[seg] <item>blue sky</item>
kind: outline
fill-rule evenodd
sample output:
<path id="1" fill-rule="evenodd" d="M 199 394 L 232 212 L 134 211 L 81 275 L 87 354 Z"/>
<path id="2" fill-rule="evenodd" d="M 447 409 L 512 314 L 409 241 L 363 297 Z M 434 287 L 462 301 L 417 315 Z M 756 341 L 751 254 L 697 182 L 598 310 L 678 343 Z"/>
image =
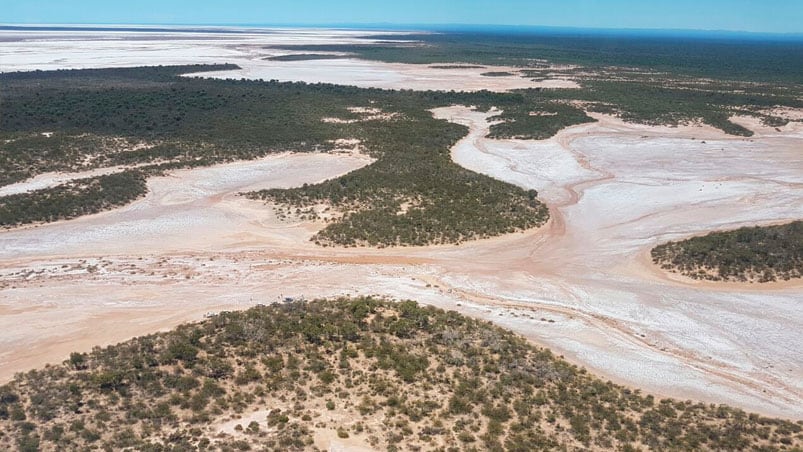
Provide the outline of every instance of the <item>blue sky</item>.
<path id="1" fill-rule="evenodd" d="M 0 23 L 18 23 L 189 24 L 286 24 L 290 25 L 351 24 L 459 24 L 526 25 L 602 28 L 642 28 L 720 30 L 785 33 L 803 33 L 803 0 L 401 0 L 397 1 L 333 0 L 3 0 L 0 9 Z"/>

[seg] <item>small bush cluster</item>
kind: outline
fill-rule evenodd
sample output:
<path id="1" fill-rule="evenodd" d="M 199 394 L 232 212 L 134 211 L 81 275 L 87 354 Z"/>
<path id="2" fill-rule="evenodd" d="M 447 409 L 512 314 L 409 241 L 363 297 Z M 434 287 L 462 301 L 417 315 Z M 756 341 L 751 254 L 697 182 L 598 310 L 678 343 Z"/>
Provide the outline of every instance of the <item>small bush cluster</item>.
<path id="1" fill-rule="evenodd" d="M 757 227 L 745 227 L 731 231 L 717 232 L 677 242 L 671 242 L 655 247 L 651 252 L 653 261 L 664 269 L 696 279 L 716 281 L 760 282 L 769 282 L 803 277 L 803 221 L 796 221 L 784 225 Z"/>

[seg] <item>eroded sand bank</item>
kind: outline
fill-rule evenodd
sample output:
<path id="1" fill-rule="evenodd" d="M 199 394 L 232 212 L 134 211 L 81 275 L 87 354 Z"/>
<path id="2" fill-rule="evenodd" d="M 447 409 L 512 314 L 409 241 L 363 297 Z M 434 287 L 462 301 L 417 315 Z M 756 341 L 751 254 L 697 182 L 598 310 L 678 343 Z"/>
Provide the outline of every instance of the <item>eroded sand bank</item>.
<path id="1" fill-rule="evenodd" d="M 552 207 L 553 218 L 545 228 L 462 245 L 378 250 L 319 248 L 307 240 L 323 223 L 279 221 L 264 204 L 237 197 L 236 192 L 265 187 L 284 187 L 334 176 L 368 163 L 366 158 L 288 154 L 254 162 L 183 171 L 150 182 L 151 193 L 146 199 L 114 211 L 60 223 L 0 233 L 0 280 L 1 378 L 9 379 L 13 372 L 65 359 L 70 351 L 117 342 L 226 309 L 239 309 L 289 296 L 320 297 L 351 294 L 375 294 L 412 299 L 488 319 L 516 331 L 613 380 L 663 395 L 726 403 L 772 415 L 803 418 L 803 356 L 798 346 L 803 340 L 799 285 L 771 289 L 739 286 L 705 286 L 669 279 L 646 262 L 645 253 L 656 243 L 719 228 L 803 217 L 803 161 L 800 130 L 768 131 L 750 139 L 728 137 L 716 130 L 697 127 L 657 128 L 631 125 L 603 116 L 598 123 L 571 127 L 549 141 L 486 140 L 488 114 L 457 107 L 435 111 L 436 116 L 471 126 L 471 133 L 452 150 L 458 164 L 536 190 Z"/>

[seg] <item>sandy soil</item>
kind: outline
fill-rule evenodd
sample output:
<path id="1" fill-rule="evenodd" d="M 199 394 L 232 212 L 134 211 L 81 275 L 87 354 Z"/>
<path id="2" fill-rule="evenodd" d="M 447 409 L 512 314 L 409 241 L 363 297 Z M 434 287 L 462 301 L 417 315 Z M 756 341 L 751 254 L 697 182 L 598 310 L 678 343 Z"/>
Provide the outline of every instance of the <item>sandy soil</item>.
<path id="1" fill-rule="evenodd" d="M 225 242 L 240 244 L 250 236 L 268 236 L 275 241 L 304 242 L 310 227 L 297 227 L 298 223 L 277 220 L 272 210 L 261 203 L 244 199 L 237 193 L 270 188 L 287 188 L 317 182 L 344 174 L 372 162 L 371 158 L 353 151 L 326 154 L 292 153 L 275 154 L 258 160 L 223 164 L 201 169 L 178 170 L 165 177 L 151 178 L 148 182 L 149 192 L 146 197 L 122 208 L 65 222 L 37 227 L 12 230 L 0 235 L 0 244 L 4 249 L 3 257 L 22 256 L 32 257 L 41 254 L 52 255 L 54 243 L 59 249 L 59 255 L 103 249 L 108 253 L 139 253 L 148 248 L 154 252 L 163 252 L 169 250 L 204 250 L 211 239 L 219 245 Z M 142 243 L 149 243 L 153 246 L 143 248 Z"/>
<path id="2" fill-rule="evenodd" d="M 793 134 L 797 132 L 803 131 L 803 110 L 781 109 L 772 109 L 765 112 L 791 121 L 782 127 L 776 127 L 764 125 L 759 118 L 752 116 L 743 116 L 739 115 L 730 117 L 729 120 L 750 130 L 761 136 L 769 135 L 771 136 L 777 133 L 782 133 Z"/>
<path id="3" fill-rule="evenodd" d="M 77 172 L 53 172 L 43 173 L 29 179 L 0 187 L 0 197 L 5 196 L 50 188 L 69 182 L 81 179 L 118 173 L 130 168 L 134 168 L 141 165 L 135 165 L 131 166 L 118 166 L 98 168 L 90 170 Z"/>
<path id="4" fill-rule="evenodd" d="M 499 77 L 487 77 L 480 74 L 490 71 L 503 71 L 518 72 L 518 69 L 504 66 L 466 67 L 446 69 L 425 65 L 377 62 L 355 59 L 341 59 L 284 62 L 278 61 L 255 62 L 240 70 L 192 74 L 193 76 L 219 78 L 238 78 L 290 81 L 294 80 L 312 83 L 320 82 L 389 89 L 436 90 L 478 91 L 485 89 L 491 91 L 505 91 L 528 88 L 579 88 L 579 84 L 574 81 L 558 77 L 541 81 L 534 81 L 518 75 Z"/>
<path id="5" fill-rule="evenodd" d="M 319 82 L 391 89 L 478 91 L 483 89 L 498 91 L 532 87 L 560 88 L 577 88 L 577 83 L 559 76 L 538 82 L 516 75 L 500 77 L 487 77 L 480 74 L 487 72 L 508 71 L 517 73 L 519 69 L 500 66 L 472 67 L 445 69 L 426 65 L 381 63 L 350 58 L 326 60 L 298 61 L 273 61 L 265 58 L 276 56 L 303 53 L 266 48 L 270 46 L 293 44 L 328 44 L 371 43 L 376 41 L 365 37 L 366 31 L 269 29 L 235 34 L 175 33 L 0 31 L 0 72 L 35 70 L 122 67 L 152 65 L 233 63 L 241 66 L 241 70 L 194 74 L 202 77 L 263 79 L 268 80 Z"/>
<path id="6" fill-rule="evenodd" d="M 339 438 L 335 426 L 352 427 L 357 421 L 353 416 L 340 408 L 332 411 L 320 406 L 315 411 L 313 424 L 311 428 L 315 444 L 318 449 L 332 452 L 347 451 L 354 452 L 375 451 L 365 440 L 365 435 L 356 435 L 352 433 L 349 438 Z M 273 409 L 288 410 L 286 404 L 272 405 L 271 409 L 264 409 L 242 414 L 213 423 L 208 429 L 215 434 L 224 434 L 240 439 L 249 439 L 249 434 L 246 430 L 251 422 L 259 424 L 260 432 L 270 433 L 275 432 L 279 427 L 267 425 L 267 418 Z M 322 423 L 333 427 L 318 427 Z M 241 428 L 237 428 L 238 424 Z"/>
<path id="7" fill-rule="evenodd" d="M 799 153 L 800 131 L 777 133 L 747 139 L 727 137 L 715 130 L 698 127 L 658 128 L 630 125 L 609 117 L 599 117 L 600 123 L 570 127 L 553 139 L 540 142 L 484 139 L 488 115 L 457 107 L 436 111 L 436 115 L 471 126 L 471 134 L 453 149 L 453 158 L 462 165 L 538 191 L 553 208 L 553 220 L 540 230 L 457 246 L 381 250 L 318 248 L 307 240 L 323 223 L 278 221 L 267 206 L 235 196 L 236 192 L 264 187 L 285 187 L 330 177 L 368 163 L 366 157 L 296 154 L 185 171 L 151 181 L 149 197 L 121 209 L 61 223 L 0 233 L 0 281 L 1 377 L 7 379 L 16 371 L 64 359 L 69 352 L 120 341 L 226 309 L 239 309 L 292 296 L 376 294 L 409 298 L 491 320 L 521 333 L 606 377 L 662 395 L 727 403 L 768 414 L 802 418 L 803 356 L 798 346 L 803 340 L 799 285 L 763 289 L 692 285 L 666 277 L 643 257 L 654 244 L 713 229 L 803 217 L 803 156 Z"/>
<path id="8" fill-rule="evenodd" d="M 289 187 L 337 176 L 371 162 L 362 155 L 285 154 L 260 160 L 182 171 L 150 180 L 148 197 L 120 209 L 74 220 L 0 233 L 0 380 L 8 380 L 15 372 L 63 360 L 69 353 L 164 329 L 225 309 L 239 309 L 288 297 L 375 294 L 414 299 L 490 320 L 521 333 L 610 379 L 657 394 L 731 404 L 770 415 L 803 419 L 803 317 L 800 309 L 802 285 L 795 283 L 759 287 L 692 283 L 666 275 L 651 264 L 645 254 L 655 244 L 713 230 L 803 218 L 803 125 L 796 123 L 777 130 L 738 120 L 759 132 L 750 139 L 730 137 L 708 127 L 645 127 L 598 115 L 599 122 L 572 127 L 545 141 L 484 140 L 488 115 L 460 107 L 436 110 L 435 115 L 470 126 L 471 134 L 455 146 L 451 155 L 460 165 L 535 190 L 552 206 L 552 221 L 539 230 L 461 245 L 377 250 L 320 248 L 307 241 L 323 223 L 278 220 L 268 206 L 236 196 L 237 192 L 270 187 Z M 352 34 L 287 32 L 276 35 L 131 38 L 106 34 L 25 36 L 26 41 L 0 39 L 0 70 L 208 62 L 265 64 L 263 42 L 339 42 L 357 39 Z M 402 75 L 360 65 L 370 83 L 406 83 Z M 499 90 L 506 77 L 478 77 Z M 477 86 L 470 76 L 452 86 Z M 301 76 L 304 71 L 295 65 L 287 77 Z M 343 77 L 348 65 L 326 77 Z"/>
<path id="9" fill-rule="evenodd" d="M 599 337 L 585 325 L 563 325 L 560 333 L 530 331 L 538 340 L 617 380 L 635 378 L 639 385 L 681 397 L 718 399 L 759 410 L 758 399 L 772 399 L 769 404 L 789 407 L 775 412 L 800 417 L 803 354 L 793 345 L 801 341 L 800 282 L 757 287 L 687 284 L 662 275 L 643 257 L 654 244 L 712 230 L 803 217 L 803 155 L 800 151 L 803 129 L 778 133 L 765 131 L 750 139 L 729 138 L 716 130 L 702 127 L 658 128 L 626 124 L 611 117 L 597 116 L 600 122 L 566 129 L 554 139 L 541 142 L 483 140 L 483 114 L 457 107 L 438 111 L 438 116 L 474 125 L 474 133 L 455 148 L 452 157 L 463 166 L 536 190 L 553 208 L 553 225 L 546 242 L 530 247 L 533 258 L 517 288 L 510 279 L 482 290 L 487 297 L 502 297 L 521 303 L 549 303 L 587 314 L 612 327 Z"/>

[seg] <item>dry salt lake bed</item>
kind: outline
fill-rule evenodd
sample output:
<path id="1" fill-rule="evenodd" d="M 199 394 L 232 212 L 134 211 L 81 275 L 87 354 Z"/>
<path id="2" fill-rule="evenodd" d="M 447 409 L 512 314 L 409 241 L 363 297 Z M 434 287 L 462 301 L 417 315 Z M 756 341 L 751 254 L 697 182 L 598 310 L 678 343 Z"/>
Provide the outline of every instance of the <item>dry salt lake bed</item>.
<path id="1" fill-rule="evenodd" d="M 704 126 L 656 127 L 629 124 L 612 117 L 596 116 L 599 122 L 566 128 L 550 140 L 486 140 L 489 114 L 456 106 L 434 111 L 434 116 L 469 126 L 472 132 L 452 149 L 452 159 L 461 166 L 537 191 L 553 212 L 551 221 L 541 229 L 461 245 L 419 248 L 363 249 L 319 248 L 307 240 L 325 223 L 279 219 L 267 205 L 238 196 L 239 192 L 270 187 L 290 187 L 334 177 L 371 163 L 358 149 L 335 154 L 278 154 L 256 161 L 181 171 L 151 180 L 147 197 L 116 210 L 69 221 L 0 232 L 0 378 L 7 380 L 16 372 L 64 359 L 69 353 L 160 330 L 222 310 L 242 308 L 287 296 L 322 297 L 347 294 L 378 294 L 411 299 L 485 318 L 512 329 L 607 378 L 656 394 L 730 404 L 761 413 L 803 419 L 803 284 L 777 283 L 766 285 L 700 283 L 665 274 L 650 263 L 647 252 L 658 243 L 749 224 L 769 224 L 803 217 L 803 126 L 793 123 L 778 130 L 737 118 L 757 133 L 751 138 L 734 137 Z M 269 43 L 348 43 L 362 40 L 355 32 L 286 30 L 277 33 L 232 35 L 84 32 L 0 32 L 0 70 L 15 70 L 231 62 L 244 68 L 235 77 L 338 82 L 385 88 L 442 89 L 459 81 L 467 89 L 507 90 L 542 83 L 572 85 L 572 80 L 535 81 L 482 76 L 473 68 L 452 72 L 415 65 L 392 65 L 349 59 L 335 60 L 320 71 L 320 62 L 279 62 L 267 60 Z M 61 174 L 37 179 L 29 188 L 73 176 Z"/>

